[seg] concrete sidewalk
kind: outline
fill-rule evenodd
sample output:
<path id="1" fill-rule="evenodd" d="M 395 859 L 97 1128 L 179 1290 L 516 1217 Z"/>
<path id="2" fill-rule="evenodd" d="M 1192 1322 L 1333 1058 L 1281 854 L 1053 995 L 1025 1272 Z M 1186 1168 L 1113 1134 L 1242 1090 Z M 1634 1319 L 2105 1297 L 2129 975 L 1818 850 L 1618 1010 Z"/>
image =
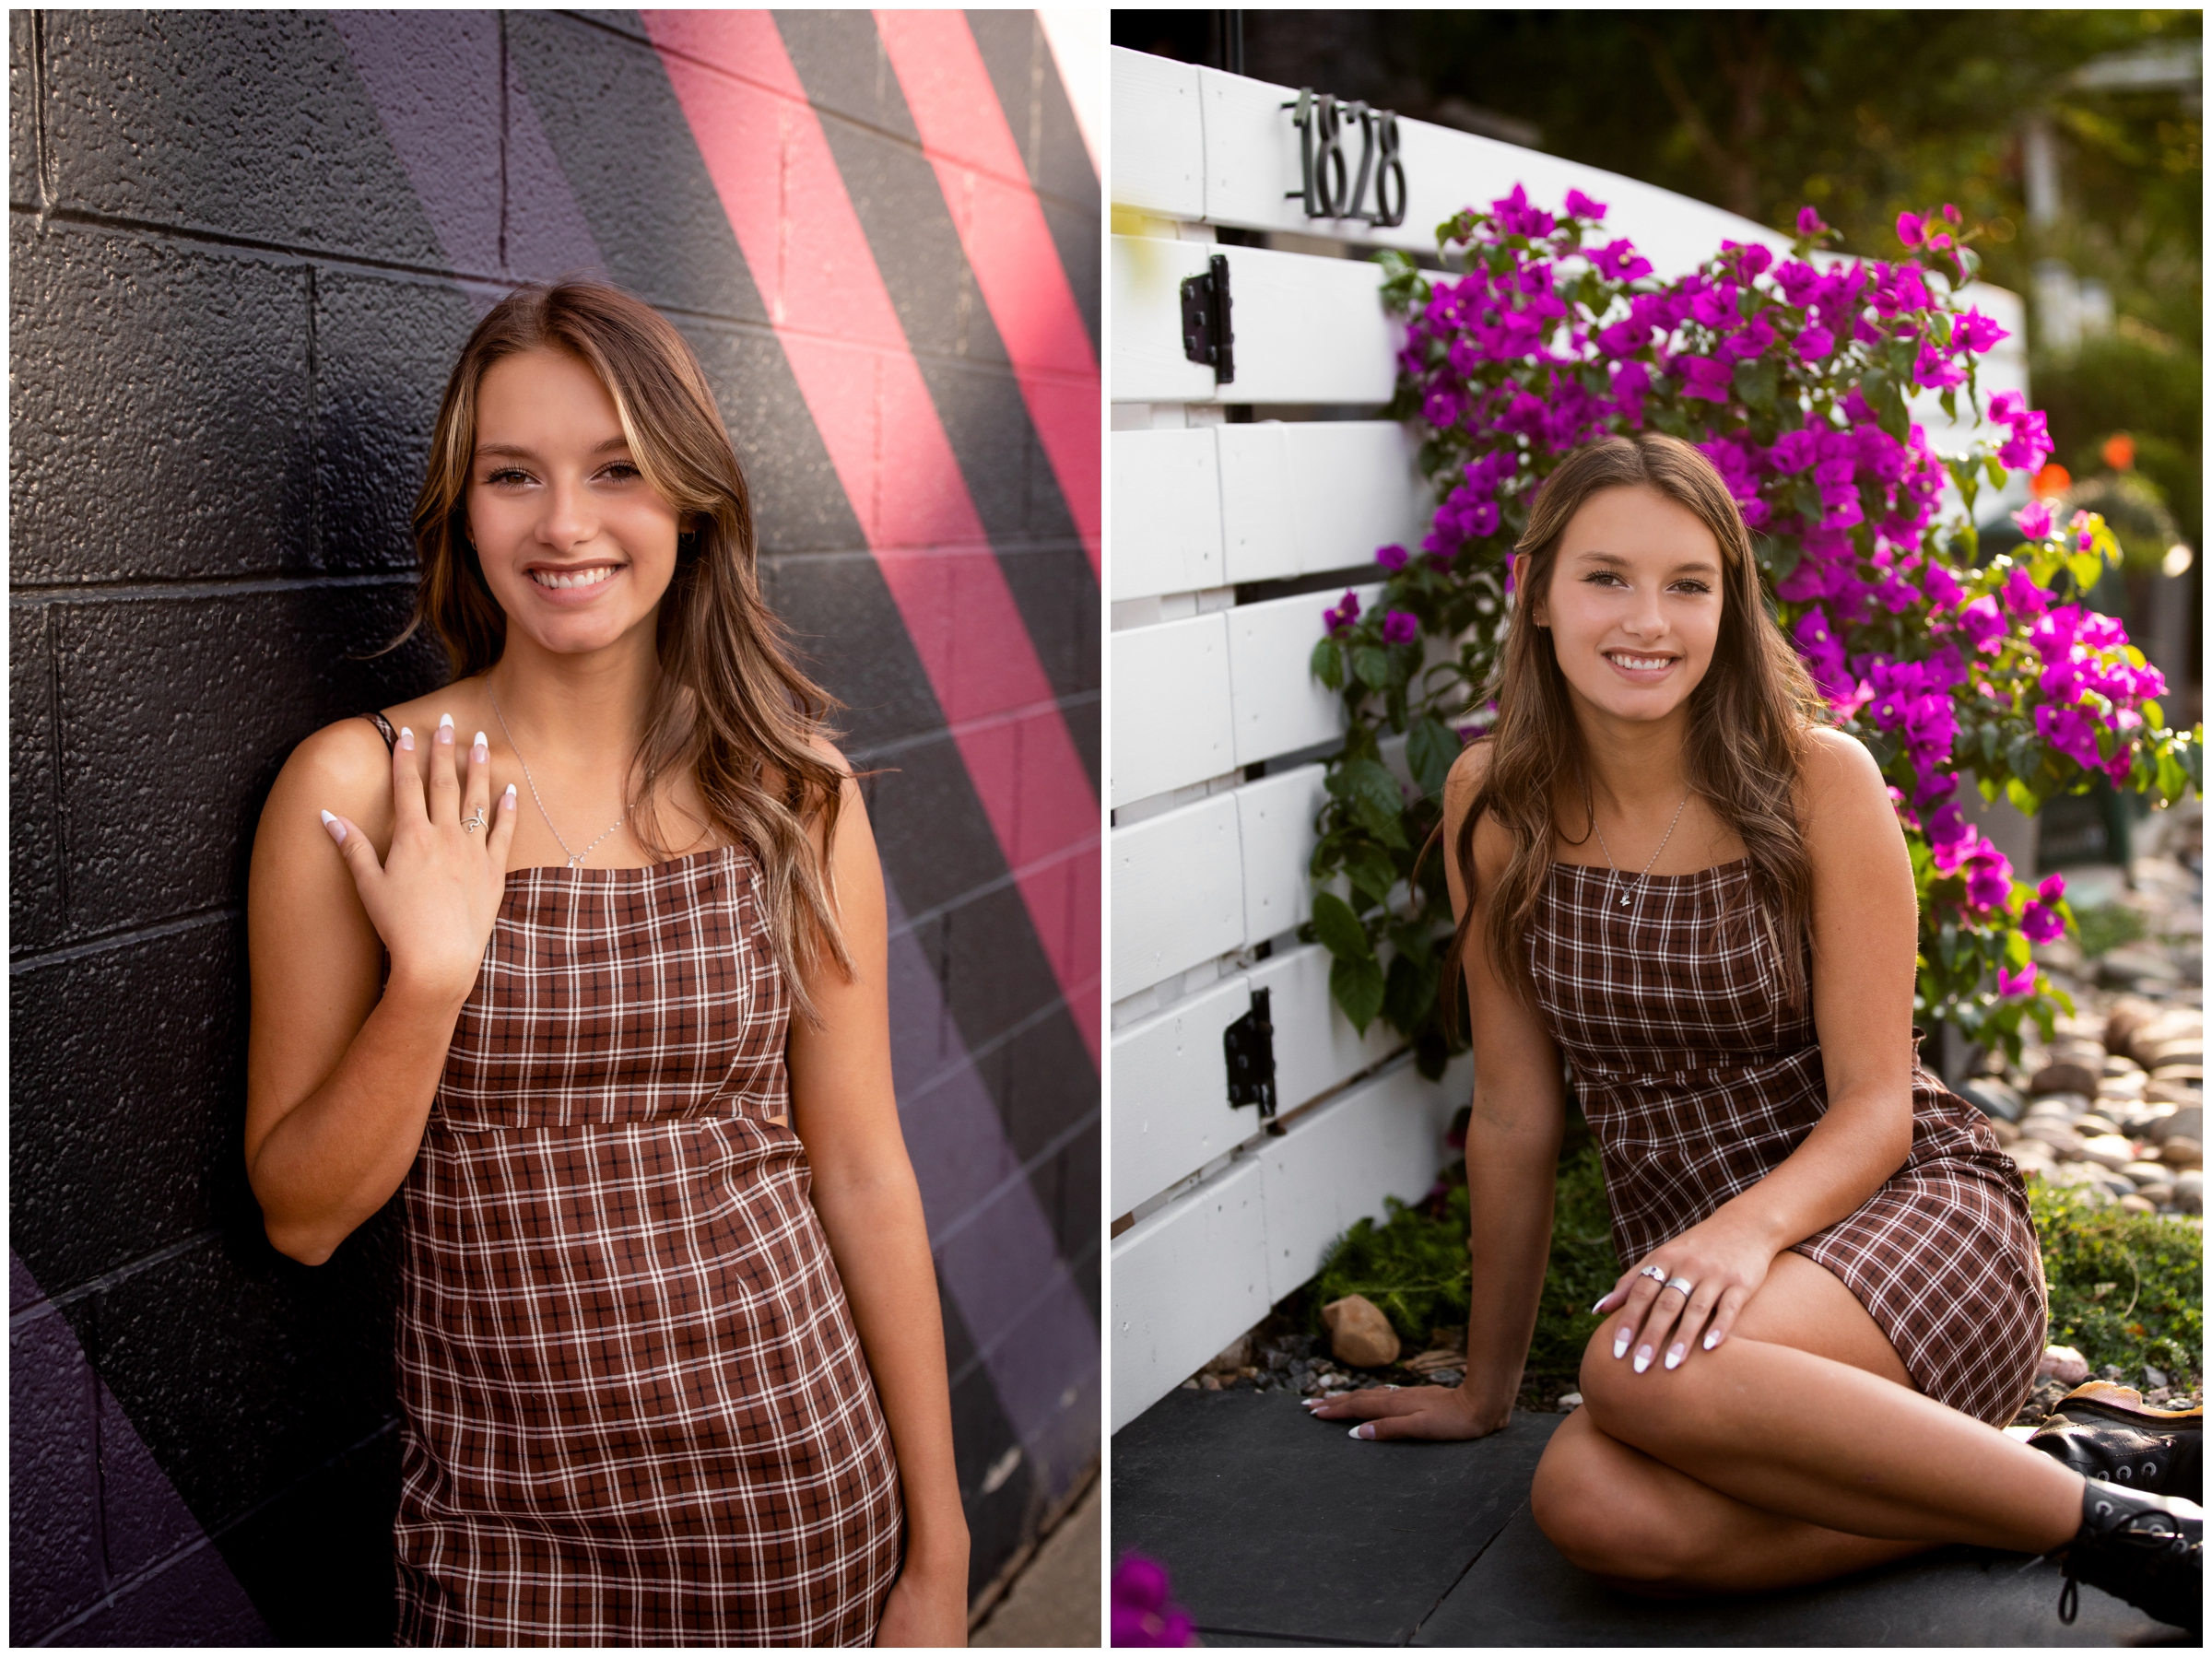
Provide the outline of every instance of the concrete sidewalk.
<path id="1" fill-rule="evenodd" d="M 975 1647 L 1100 1647 L 1105 1642 L 1101 1623 L 1101 1482 L 1095 1479 L 1088 1493 L 1057 1524 L 971 1636 L 969 1644 Z"/>
<path id="2" fill-rule="evenodd" d="M 2086 1585 L 2073 1627 L 2058 1622 L 2059 1567 L 1981 1549 L 1950 1548 L 1835 1584 L 1743 1600 L 1665 1604 L 1618 1593 L 1565 1562 L 1532 1522 L 1526 1502 L 1536 1460 L 1562 1416 L 1519 1414 L 1505 1432 L 1466 1444 L 1381 1444 L 1349 1440 L 1344 1425 L 1312 1422 L 1291 1395 L 1175 1391 L 1113 1438 L 1109 1457 L 1114 1493 L 1113 1556 L 1135 1550 L 1162 1562 L 1206 1645 L 1819 1645 L 2086 1646 L 2195 1642 Z"/>

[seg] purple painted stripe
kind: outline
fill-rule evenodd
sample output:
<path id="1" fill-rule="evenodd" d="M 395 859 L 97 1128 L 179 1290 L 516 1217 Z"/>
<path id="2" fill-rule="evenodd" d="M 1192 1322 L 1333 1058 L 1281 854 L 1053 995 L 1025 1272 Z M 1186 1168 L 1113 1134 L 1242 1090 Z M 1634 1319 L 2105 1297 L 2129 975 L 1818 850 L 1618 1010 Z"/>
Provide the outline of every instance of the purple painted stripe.
<path id="1" fill-rule="evenodd" d="M 271 1632 L 112 1393 L 91 1371 L 73 1328 L 45 1299 L 29 1270 L 10 1249 L 10 1643 L 27 1643 L 65 1630 L 67 1644 L 191 1643 L 271 1644 Z"/>
<path id="2" fill-rule="evenodd" d="M 1056 1472 L 1069 1471 L 1096 1450 L 1100 1334 L 1061 1258 L 1053 1230 L 1007 1141 L 988 1088 L 960 1045 L 935 975 L 887 880 L 890 921 L 889 971 L 894 1072 L 904 1134 L 927 1214 L 941 1275 L 981 1355 L 1005 1414 L 1030 1456 Z"/>

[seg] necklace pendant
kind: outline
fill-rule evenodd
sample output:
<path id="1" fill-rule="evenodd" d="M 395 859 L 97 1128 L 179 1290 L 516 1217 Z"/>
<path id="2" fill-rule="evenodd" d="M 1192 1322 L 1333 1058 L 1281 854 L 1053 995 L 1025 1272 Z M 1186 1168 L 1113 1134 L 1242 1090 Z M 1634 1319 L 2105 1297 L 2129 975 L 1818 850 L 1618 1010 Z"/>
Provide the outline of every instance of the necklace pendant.
<path id="1" fill-rule="evenodd" d="M 571 869 L 576 869 L 583 866 L 582 855 L 571 855 L 568 860 L 566 866 Z"/>
<path id="2" fill-rule="evenodd" d="M 1624 907 L 1629 905 L 1630 901 L 1630 895 L 1625 891 L 1619 900 L 1619 904 Z"/>

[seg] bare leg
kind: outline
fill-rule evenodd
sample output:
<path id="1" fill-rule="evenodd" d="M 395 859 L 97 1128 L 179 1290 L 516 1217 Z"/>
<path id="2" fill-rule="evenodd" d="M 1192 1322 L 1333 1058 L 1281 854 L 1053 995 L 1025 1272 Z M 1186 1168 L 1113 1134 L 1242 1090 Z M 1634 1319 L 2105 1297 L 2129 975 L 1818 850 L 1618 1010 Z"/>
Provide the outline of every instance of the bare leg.
<path id="1" fill-rule="evenodd" d="M 1612 1359 L 1609 1323 L 1586 1351 L 1583 1377 L 1586 1420 L 1563 1425 L 1538 1471 L 1535 1517 L 1562 1551 L 1586 1569 L 1648 1592 L 1738 1591 L 1823 1580 L 1945 1542 L 1967 1542 L 2037 1553 L 2070 1540 L 2079 1522 L 2082 1480 L 2052 1460 L 1912 1391 L 1888 1341 L 1839 1279 L 1801 1256 L 1784 1253 L 1722 1348 L 1694 1354 L 1678 1370 L 1635 1374 L 1628 1361 Z"/>
<path id="2" fill-rule="evenodd" d="M 1602 1432 L 1583 1408 L 1557 1428 L 1539 1466 L 1531 1505 L 1536 1522 L 1570 1561 L 1627 1591 L 1661 1597 L 1702 1593 L 1750 1592 L 1827 1581 L 1924 1550 L 1932 1544 L 1854 1536 L 1752 1507 L 1702 1484 Z"/>

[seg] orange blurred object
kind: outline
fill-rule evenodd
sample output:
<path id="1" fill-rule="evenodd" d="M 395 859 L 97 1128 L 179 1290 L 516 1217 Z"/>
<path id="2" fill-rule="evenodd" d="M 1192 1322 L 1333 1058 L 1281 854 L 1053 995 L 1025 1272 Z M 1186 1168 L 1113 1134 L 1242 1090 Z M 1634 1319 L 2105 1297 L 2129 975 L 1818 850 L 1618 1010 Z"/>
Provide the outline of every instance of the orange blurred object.
<path id="1" fill-rule="evenodd" d="M 2038 499 L 2047 499 L 2063 495 L 2071 488 L 2072 478 L 2067 470 L 2061 464 L 2051 463 L 2042 467 L 2031 483 L 2031 494 Z"/>
<path id="2" fill-rule="evenodd" d="M 2115 471 L 2126 471 L 2133 468 L 2136 450 L 2132 436 L 2124 431 L 2113 434 L 2103 443 L 2100 452 L 2106 465 Z"/>

